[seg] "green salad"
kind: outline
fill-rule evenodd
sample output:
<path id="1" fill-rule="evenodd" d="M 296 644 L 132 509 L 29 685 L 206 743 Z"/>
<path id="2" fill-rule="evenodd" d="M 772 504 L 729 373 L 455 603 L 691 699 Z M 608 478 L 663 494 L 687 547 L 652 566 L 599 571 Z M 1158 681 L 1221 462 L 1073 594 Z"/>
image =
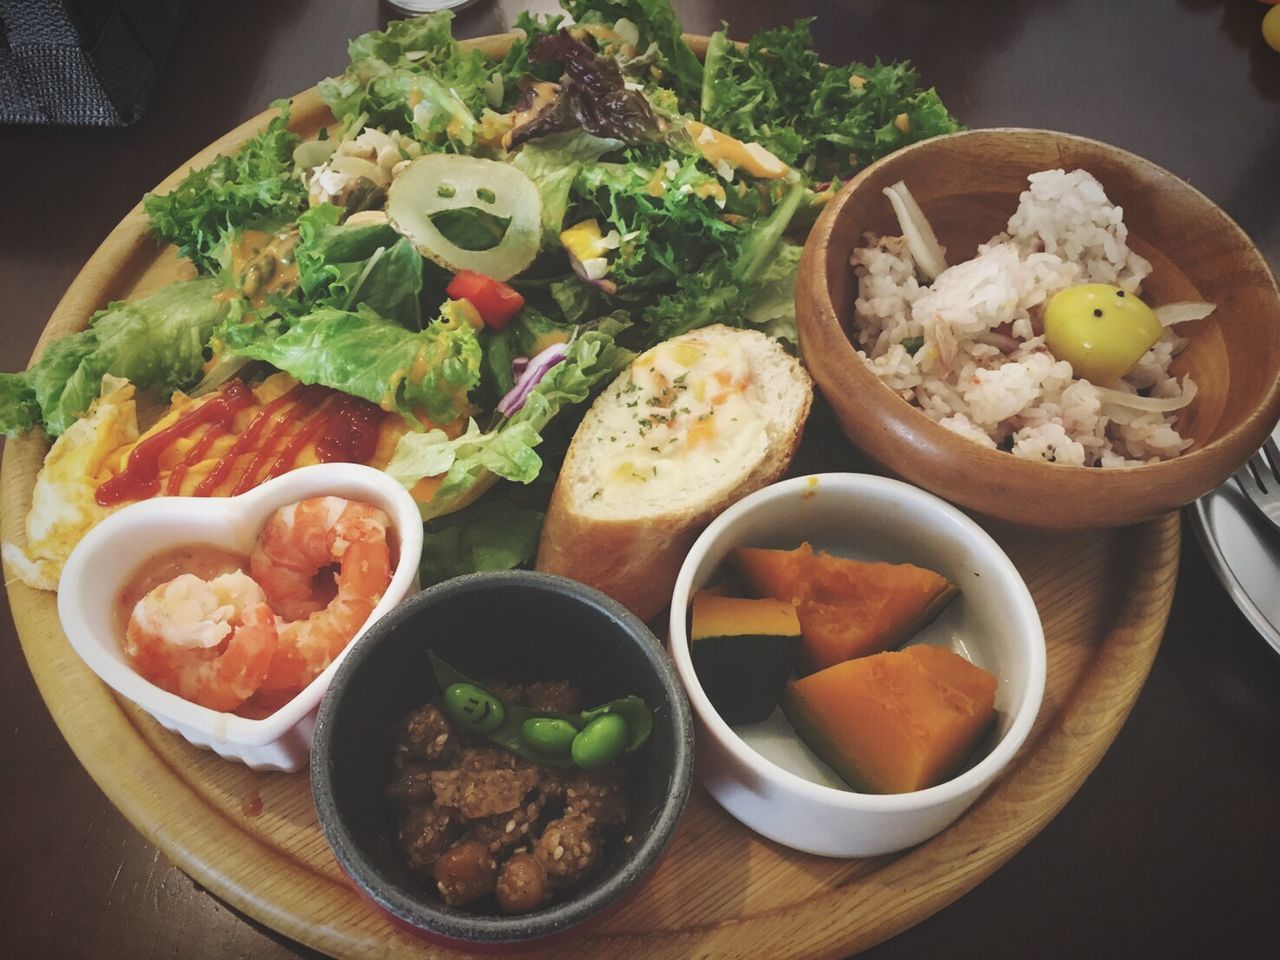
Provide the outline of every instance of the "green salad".
<path id="1" fill-rule="evenodd" d="M 199 277 L 97 312 L 85 331 L 53 343 L 31 370 L 0 376 L 0 428 L 10 437 L 37 428 L 56 438 L 86 414 L 107 373 L 164 398 L 177 389 L 202 396 L 237 378 L 258 379 L 274 371 L 365 399 L 408 424 L 384 468 L 411 489 L 425 477 L 443 477 L 421 506 L 428 522 L 424 582 L 472 570 L 510 568 L 530 559 L 559 459 L 587 403 L 640 349 L 711 322 L 754 327 L 791 342 L 795 339 L 792 293 L 800 246 L 817 213 L 851 174 L 897 147 L 958 128 L 945 106 L 907 64 L 825 66 L 813 50 L 807 21 L 761 33 L 740 45 L 719 30 L 700 61 L 685 41 L 669 0 L 561 0 L 566 15 L 518 17 L 523 35 L 498 62 L 453 39 L 448 12 L 402 21 L 351 41 L 348 69 L 318 85 L 336 123 L 306 142 L 289 130 L 290 104 L 281 101 L 270 124 L 235 153 L 189 173 L 172 191 L 143 201 L 153 234 L 195 265 Z"/>

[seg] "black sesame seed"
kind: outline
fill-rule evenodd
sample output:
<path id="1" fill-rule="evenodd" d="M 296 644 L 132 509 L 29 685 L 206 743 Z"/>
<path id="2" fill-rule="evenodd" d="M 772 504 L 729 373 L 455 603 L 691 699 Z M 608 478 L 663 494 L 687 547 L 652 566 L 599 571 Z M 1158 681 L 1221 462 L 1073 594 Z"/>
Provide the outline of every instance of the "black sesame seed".
<path id="1" fill-rule="evenodd" d="M 1121 290 L 1117 290 L 1116 293 L 1117 296 L 1123 298 L 1125 295 L 1125 291 Z"/>
<path id="2" fill-rule="evenodd" d="M 1093 312 L 1094 316 L 1099 318 L 1103 316 L 1103 312 L 1101 308 L 1095 308 Z"/>

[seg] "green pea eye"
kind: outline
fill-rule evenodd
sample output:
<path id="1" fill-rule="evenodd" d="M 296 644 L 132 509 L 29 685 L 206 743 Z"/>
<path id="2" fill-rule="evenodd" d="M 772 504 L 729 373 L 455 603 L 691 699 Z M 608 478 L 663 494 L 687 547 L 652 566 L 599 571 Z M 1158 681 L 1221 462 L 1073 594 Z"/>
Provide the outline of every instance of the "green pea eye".
<path id="1" fill-rule="evenodd" d="M 491 732 L 501 725 L 505 716 L 505 710 L 502 703 L 490 693 L 482 688 L 470 683 L 454 683 L 446 688 L 443 695 L 444 710 L 450 719 L 467 729 L 482 733 Z"/>

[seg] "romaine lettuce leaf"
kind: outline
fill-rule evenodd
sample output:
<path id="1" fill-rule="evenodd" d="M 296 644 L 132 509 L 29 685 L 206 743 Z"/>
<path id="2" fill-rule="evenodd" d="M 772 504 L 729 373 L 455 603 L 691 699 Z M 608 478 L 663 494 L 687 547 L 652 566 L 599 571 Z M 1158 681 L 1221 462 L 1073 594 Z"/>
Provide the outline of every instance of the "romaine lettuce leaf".
<path id="1" fill-rule="evenodd" d="M 452 577 L 475 572 L 508 570 L 530 564 L 535 556 L 544 515 L 542 511 L 517 504 L 507 495 L 508 485 L 502 484 L 475 502 L 454 513 L 429 521 L 425 526 L 420 566 L 422 587 L 426 587 Z"/>
<path id="2" fill-rule="evenodd" d="M 246 142 L 236 154 L 219 156 L 205 168 L 192 171 L 166 195 L 147 194 L 142 202 L 155 236 L 178 246 L 180 254 L 191 259 L 203 274 L 219 271 L 218 250 L 231 231 L 261 224 L 281 225 L 292 220 L 305 204 L 306 192 L 301 181 L 294 176 L 292 152 L 300 138 L 288 131 L 289 101 L 277 101 L 271 105 L 280 111 L 265 130 Z"/>
<path id="3" fill-rule="evenodd" d="M 209 278 L 173 283 L 148 296 L 132 302 L 114 302 L 91 318 L 89 329 L 51 342 L 35 365 L 23 373 L 0 375 L 0 431 L 11 437 L 42 421 L 49 436 L 57 437 L 86 412 L 92 400 L 98 396 L 105 372 L 130 380 L 140 389 L 161 391 L 164 395 L 198 380 L 204 360 L 203 349 L 215 327 L 228 315 L 232 304 L 216 297 L 220 284 Z"/>
<path id="4" fill-rule="evenodd" d="M 7 373 L 0 373 L 0 429 L 7 437 L 12 438 L 27 432 L 41 422 L 41 411 L 34 392 L 25 373 Z"/>
<path id="5" fill-rule="evenodd" d="M 300 285 L 307 311 L 323 305 L 351 312 L 363 303 L 380 316 L 415 330 L 421 326 L 420 294 L 423 284 L 423 261 L 410 242 L 403 238 L 388 224 L 348 226 L 338 224 L 345 211 L 331 204 L 321 204 L 311 208 L 299 218 L 300 240 L 295 253 Z"/>
<path id="6" fill-rule="evenodd" d="M 754 291 L 745 313 L 746 324 L 762 331 L 773 338 L 786 341 L 798 347 L 795 306 L 795 287 L 799 263 L 803 250 L 803 246 L 783 240 L 756 282 Z"/>
<path id="7" fill-rule="evenodd" d="M 469 410 L 468 394 L 478 383 L 482 352 L 474 329 L 463 320 L 438 318 L 420 332 L 410 331 L 362 306 L 355 313 L 324 306 L 287 324 L 281 319 L 224 324 L 215 335 L 223 354 L 265 361 L 305 383 L 318 383 L 363 398 L 395 412 L 417 427 L 419 411 L 438 424 L 451 423 Z"/>
<path id="8" fill-rule="evenodd" d="M 536 449 L 542 439 L 541 432 L 564 408 L 586 401 L 595 387 L 621 370 L 631 360 L 631 353 L 617 346 L 609 333 L 594 329 L 582 334 L 570 345 L 566 359 L 550 369 L 528 397 L 523 407 L 489 431 L 482 430 L 473 418 L 462 435 L 451 440 L 441 429 L 406 434 L 400 439 L 386 472 L 410 489 L 425 477 L 445 476 L 431 501 L 421 507 L 425 518 L 449 513 L 491 474 L 524 485 L 536 480 L 544 464 Z"/>

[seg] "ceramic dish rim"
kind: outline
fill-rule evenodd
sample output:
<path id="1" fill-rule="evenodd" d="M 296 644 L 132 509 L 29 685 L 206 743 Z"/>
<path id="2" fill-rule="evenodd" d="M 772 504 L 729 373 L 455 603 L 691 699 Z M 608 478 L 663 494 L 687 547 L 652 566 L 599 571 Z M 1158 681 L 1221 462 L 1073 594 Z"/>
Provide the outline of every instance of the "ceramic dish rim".
<path id="1" fill-rule="evenodd" d="M 321 699 L 337 667 L 354 644 L 354 637 L 337 659 L 291 699 L 265 718 L 252 719 L 203 707 L 156 686 L 123 662 L 108 656 L 107 645 L 117 640 L 96 637 L 91 614 L 82 607 L 76 586 L 90 574 L 86 559 L 99 549 L 100 540 L 109 543 L 136 525 L 149 524 L 153 513 L 176 525 L 185 509 L 255 511 L 277 501 L 278 507 L 313 494 L 313 488 L 344 485 L 380 491 L 397 506 L 391 519 L 399 541 L 399 559 L 387 591 L 356 634 L 357 639 L 390 610 L 413 588 L 422 549 L 422 524 L 416 502 L 402 485 L 378 469 L 358 464 L 336 463 L 312 465 L 288 472 L 231 498 L 161 497 L 137 501 L 108 516 L 85 535 L 67 560 L 59 586 L 57 606 L 62 628 L 75 652 L 105 684 L 159 720 L 172 722 L 204 732 L 219 741 L 244 747 L 260 747 L 272 743 L 303 719 Z M 116 587 L 122 586 L 132 571 L 122 572 Z"/>
<path id="2" fill-rule="evenodd" d="M 857 473 L 826 473 L 794 477 L 756 491 L 721 513 L 696 540 L 681 568 L 673 594 L 670 623 L 671 653 L 695 714 L 708 726 L 717 743 L 729 750 L 737 762 L 806 801 L 833 806 L 846 813 L 908 813 L 942 805 L 985 787 L 1007 766 L 1027 738 L 1039 712 L 1046 681 L 1047 659 L 1043 627 L 1030 591 L 1008 556 L 981 526 L 941 498 L 897 479 Z M 685 623 L 694 574 L 712 545 L 742 516 L 778 500 L 820 492 L 825 488 L 844 496 L 874 493 L 912 505 L 961 530 L 978 548 L 987 567 L 998 574 L 1015 607 L 1028 635 L 1020 642 L 1028 651 L 1027 687 L 1021 703 L 1013 716 L 1008 730 L 980 761 L 956 776 L 926 789 L 896 794 L 872 794 L 815 783 L 776 764 L 747 744 L 713 707 L 697 679 L 690 656 Z"/>
<path id="3" fill-rule="evenodd" d="M 341 663 L 338 696 L 324 699 L 318 715 L 311 761 L 311 787 L 321 829 L 337 863 L 359 891 L 392 917 L 432 936 L 473 945 L 530 944 L 590 921 L 637 887 L 653 869 L 673 837 L 688 800 L 694 775 L 693 722 L 685 687 L 663 646 L 644 622 L 618 602 L 591 587 L 565 577 L 530 569 L 471 573 L 440 582 L 407 598 L 351 647 L 351 655 Z M 422 610 L 453 596 L 516 585 L 546 590 L 588 605 L 615 622 L 648 661 L 670 701 L 674 751 L 667 795 L 659 814 L 646 836 L 625 853 L 625 866 L 614 877 L 535 913 L 506 916 L 473 913 L 411 898 L 400 887 L 388 884 L 368 885 L 368 858 L 343 821 L 331 814 L 336 805 L 331 796 L 320 796 L 324 765 L 328 760 L 329 733 L 345 676 L 358 670 L 385 636 L 397 630 Z M 635 866 L 635 873 L 628 877 L 626 869 Z"/>

